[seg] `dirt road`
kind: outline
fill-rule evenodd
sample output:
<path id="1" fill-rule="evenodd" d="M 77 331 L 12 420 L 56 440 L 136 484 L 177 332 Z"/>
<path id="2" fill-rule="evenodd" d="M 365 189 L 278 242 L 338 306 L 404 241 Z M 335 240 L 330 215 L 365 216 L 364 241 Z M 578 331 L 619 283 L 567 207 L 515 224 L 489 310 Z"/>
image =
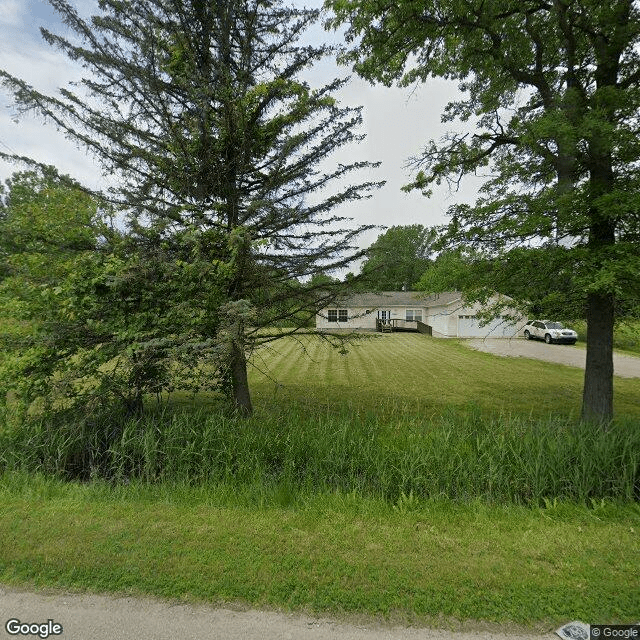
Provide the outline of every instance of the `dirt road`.
<path id="1" fill-rule="evenodd" d="M 475 349 L 506 357 L 523 357 L 537 359 L 585 369 L 586 350 L 582 347 L 569 345 L 549 345 L 539 341 L 528 341 L 523 338 L 514 338 L 512 339 L 473 339 L 465 341 L 468 346 Z M 614 375 L 622 377 L 640 377 L 640 357 L 618 354 L 614 354 Z"/>
<path id="2" fill-rule="evenodd" d="M 48 624 L 48 629 L 56 629 L 55 625 L 62 625 L 62 634 L 48 636 L 50 640 L 207 640 L 269 640 L 273 639 L 310 640 L 546 640 L 559 639 L 554 635 L 496 633 L 487 631 L 467 632 L 456 632 L 428 629 L 389 627 L 372 624 L 351 624 L 328 619 L 323 619 L 274 612 L 246 611 L 171 603 L 159 600 L 125 597 L 23 592 L 0 586 L 0 638 L 46 638 L 49 631 L 39 635 L 16 635 L 7 633 L 8 620 L 20 620 L 9 625 L 9 629 L 17 629 L 16 625 Z"/>

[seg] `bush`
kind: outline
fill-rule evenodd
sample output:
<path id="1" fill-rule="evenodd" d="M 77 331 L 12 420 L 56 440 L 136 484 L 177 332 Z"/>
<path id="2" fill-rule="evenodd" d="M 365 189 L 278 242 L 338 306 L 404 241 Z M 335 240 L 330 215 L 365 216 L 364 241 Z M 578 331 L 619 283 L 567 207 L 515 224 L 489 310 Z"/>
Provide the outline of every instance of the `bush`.
<path id="1" fill-rule="evenodd" d="M 619 322 L 616 326 L 614 330 L 613 344 L 614 348 L 640 353 L 640 320 L 625 320 Z M 582 342 L 586 342 L 587 327 L 585 321 L 574 321 L 568 323 L 578 334 L 578 340 Z"/>

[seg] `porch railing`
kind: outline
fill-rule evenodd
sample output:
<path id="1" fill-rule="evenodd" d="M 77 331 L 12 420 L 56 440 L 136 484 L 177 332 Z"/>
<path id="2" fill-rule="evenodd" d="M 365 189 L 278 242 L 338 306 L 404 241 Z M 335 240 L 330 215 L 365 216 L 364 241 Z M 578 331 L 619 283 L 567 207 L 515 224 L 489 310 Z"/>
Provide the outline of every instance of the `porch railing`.
<path id="1" fill-rule="evenodd" d="M 376 330 L 380 332 L 409 331 L 416 331 L 428 335 L 432 335 L 432 327 L 420 321 L 413 321 L 401 319 L 376 319 Z"/>

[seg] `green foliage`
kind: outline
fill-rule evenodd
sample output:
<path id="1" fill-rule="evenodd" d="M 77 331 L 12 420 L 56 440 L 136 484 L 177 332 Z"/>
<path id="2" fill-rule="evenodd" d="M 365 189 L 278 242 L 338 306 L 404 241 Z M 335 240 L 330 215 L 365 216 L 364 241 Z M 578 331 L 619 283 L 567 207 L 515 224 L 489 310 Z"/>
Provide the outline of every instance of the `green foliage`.
<path id="1" fill-rule="evenodd" d="M 603 497 L 635 499 L 638 489 L 638 380 L 619 381 L 620 413 L 624 415 L 608 431 L 594 424 L 577 429 L 575 415 L 578 408 L 582 371 L 530 360 L 493 357 L 450 342 L 400 334 L 367 341 L 341 356 L 318 339 L 301 344 L 291 338 L 257 354 L 253 383 L 261 405 L 248 422 L 225 410 L 220 398 L 208 395 L 175 394 L 158 405 L 149 401 L 144 413 L 136 416 L 104 405 L 89 415 L 72 413 L 9 423 L 0 446 L 4 466 L 78 478 L 103 477 L 119 480 L 137 477 L 149 482 L 229 483 L 240 490 L 247 486 L 286 486 L 326 491 L 338 490 L 383 498 L 393 504 L 412 492 L 417 499 L 439 496 L 460 500 L 475 498 L 511 502 L 540 502 L 544 496 L 580 500 Z M 311 357 L 301 361 L 301 346 Z"/>
<path id="2" fill-rule="evenodd" d="M 103 377 L 107 362 L 116 362 L 115 371 L 125 372 L 118 389 L 135 388 L 133 405 L 139 405 L 145 393 L 172 389 L 173 366 L 191 371 L 194 386 L 205 387 L 219 378 L 240 411 L 252 412 L 245 362 L 257 344 L 280 337 L 281 331 L 266 332 L 264 327 L 289 324 L 292 332 L 306 326 L 313 314 L 338 292 L 299 284 L 318 272 L 339 270 L 361 255 L 353 242 L 365 228 L 349 229 L 348 219 L 333 210 L 350 201 L 366 197 L 380 184 L 368 182 L 331 187 L 352 171 L 373 165 L 364 161 L 323 169 L 334 149 L 359 141 L 360 108 L 341 107 L 333 96 L 346 82 L 338 79 L 316 90 L 300 77 L 316 61 L 331 52 L 329 47 L 301 45 L 302 34 L 317 19 L 319 12 L 263 1 L 214 3 L 191 0 L 167 5 L 164 0 L 108 2 L 99 4 L 100 13 L 87 22 L 64 0 L 51 2 L 78 41 L 43 30 L 45 40 L 85 66 L 84 96 L 71 86 L 56 97 L 43 95 L 4 71 L 0 79 L 13 94 L 19 111 L 36 110 L 59 125 L 69 137 L 90 148 L 108 173 L 118 177 L 107 198 L 127 217 L 125 237 L 113 234 L 97 262 L 77 268 L 88 271 L 57 293 L 81 326 L 97 325 L 106 335 L 71 362 L 85 362 L 74 379 Z M 213 359 L 211 374 L 200 370 L 202 360 Z"/>
<path id="3" fill-rule="evenodd" d="M 324 272 L 320 272 L 313 275 L 308 284 L 312 287 L 325 287 L 329 288 L 333 285 L 337 284 L 339 281 L 338 279 L 328 275 Z"/>
<path id="4" fill-rule="evenodd" d="M 128 412 L 141 412 L 144 395 L 173 389 L 177 383 L 181 389 L 218 389 L 221 383 L 220 365 L 228 356 L 224 342 L 194 340 L 194 335 L 203 335 L 211 324 L 220 325 L 222 320 L 210 316 L 220 311 L 221 289 L 202 287 L 203 278 L 224 287 L 226 264 L 220 261 L 211 264 L 197 257 L 201 236 L 179 238 L 175 233 L 170 241 L 149 247 L 107 225 L 94 200 L 63 179 L 34 173 L 16 174 L 8 183 L 6 213 L 3 219 L 6 276 L 2 282 L 2 313 L 8 330 L 3 337 L 2 400 L 9 399 L 13 412 L 19 405 L 24 413 L 53 419 L 53 413 L 62 412 L 73 424 L 83 412 L 89 418 L 102 407 L 121 404 Z M 185 262 L 185 253 L 196 257 Z M 210 233 L 205 240 L 214 242 Z"/>
<path id="5" fill-rule="evenodd" d="M 458 250 L 440 251 L 434 260 L 423 273 L 416 285 L 416 290 L 432 293 L 439 293 L 454 290 L 467 290 L 475 280 L 478 261 Z"/>
<path id="6" fill-rule="evenodd" d="M 613 339 L 614 347 L 620 350 L 628 351 L 640 354 L 640 321 L 635 321 L 626 319 L 618 322 L 614 330 L 614 335 Z M 578 341 L 586 342 L 587 327 L 585 321 L 573 320 L 571 326 L 578 334 Z"/>
<path id="7" fill-rule="evenodd" d="M 500 256 L 491 258 L 477 252 L 457 250 L 447 250 L 440 253 L 434 262 L 425 272 L 416 286 L 417 290 L 433 293 L 454 290 L 462 291 L 467 300 L 480 300 L 485 304 L 497 293 L 507 296 L 486 309 L 494 317 L 514 308 L 518 309 L 524 315 L 541 318 L 583 318 L 586 311 L 586 285 L 578 280 L 573 272 L 567 268 L 569 249 L 559 246 L 546 246 L 537 248 L 515 248 Z"/>
<path id="8" fill-rule="evenodd" d="M 127 590 L 164 596 L 338 612 L 348 611 L 442 624 L 442 614 L 460 620 L 540 621 L 545 630 L 580 613 L 580 618 L 635 622 L 638 597 L 637 585 L 639 460 L 638 380 L 618 380 L 620 416 L 608 431 L 593 424 L 578 429 L 572 414 L 578 407 L 581 370 L 522 359 L 495 358 L 449 341 L 397 334 L 366 341 L 342 357 L 320 341 L 287 339 L 259 351 L 253 382 L 259 401 L 254 417 L 241 419 L 212 396 L 176 394 L 164 405 L 147 404 L 144 414 L 135 417 L 106 407 L 79 422 L 77 414 L 0 427 L 0 546 L 2 583 L 115 592 Z M 88 482 L 59 482 L 59 477 L 82 478 Z"/>
<path id="9" fill-rule="evenodd" d="M 73 336 L 73 329 L 66 320 L 73 317 L 74 310 L 65 304 L 58 306 L 63 299 L 62 283 L 68 278 L 76 277 L 81 265 L 97 248 L 100 231 L 98 223 L 99 214 L 96 202 L 69 179 L 58 175 L 52 168 L 43 171 L 15 173 L 8 181 L 0 225 L 0 270 L 3 276 L 0 282 L 0 345 L 0 400 L 3 405 L 9 392 L 14 402 L 20 401 L 26 411 L 35 394 L 40 396 L 50 374 L 55 352 L 54 340 L 47 337 L 51 314 L 64 318 L 66 326 L 58 328 L 61 334 Z"/>
<path id="10" fill-rule="evenodd" d="M 568 287 L 577 302 L 584 300 L 585 314 L 590 327 L 583 404 L 584 418 L 606 420 L 612 417 L 612 337 L 616 307 L 625 314 L 638 307 L 638 208 L 640 147 L 637 132 L 640 67 L 636 51 L 640 38 L 640 13 L 631 0 L 616 0 L 605 5 L 594 0 L 543 4 L 526 2 L 515 5 L 507 0 L 461 2 L 433 0 L 419 3 L 403 1 L 391 5 L 357 0 L 327 0 L 335 15 L 327 22 L 331 27 L 348 22 L 347 41 L 354 44 L 343 56 L 363 78 L 388 84 L 397 80 L 403 86 L 435 76 L 458 79 L 465 97 L 447 106 L 442 119 L 463 124 L 438 142 L 431 141 L 413 164 L 419 171 L 408 189 L 417 188 L 427 193 L 431 185 L 445 181 L 456 187 L 465 174 L 480 172 L 487 177 L 476 204 L 452 206 L 446 244 L 471 249 L 490 261 L 504 259 L 526 274 L 530 255 L 513 249 L 551 247 L 545 271 L 564 256 L 563 272 L 572 277 Z M 561 279 L 547 279 L 534 298 L 542 298 L 548 290 L 562 296 L 567 284 Z M 508 264 L 506 271 L 494 270 L 499 284 L 511 272 Z M 536 260 L 547 256 L 542 250 Z"/>
<path id="11" fill-rule="evenodd" d="M 621 321 L 616 327 L 614 334 L 614 345 L 619 349 L 632 351 L 640 354 L 640 321 Z"/>
<path id="12" fill-rule="evenodd" d="M 435 230 L 419 225 L 409 226 L 393 226 L 379 236 L 375 242 L 367 249 L 366 258 L 361 269 L 361 273 L 363 280 L 362 287 L 382 291 L 390 291 L 411 290 L 431 261 L 432 245 L 435 239 Z"/>
<path id="13" fill-rule="evenodd" d="M 0 227 L 0 271 L 2 284 L 8 294 L 27 299 L 22 284 L 25 279 L 37 285 L 44 285 L 59 281 L 72 271 L 70 263 L 80 252 L 94 250 L 97 240 L 97 226 L 98 209 L 95 201 L 68 178 L 61 176 L 52 168 L 47 168 L 41 172 L 33 171 L 15 173 L 6 183 L 5 196 L 1 204 Z"/>
<path id="14" fill-rule="evenodd" d="M 137 418 L 119 414 L 97 414 L 83 421 L 81 428 L 66 415 L 57 420 L 36 421 L 2 434 L 2 468 L 58 475 L 69 479 L 100 477 L 123 481 L 136 478 L 151 482 L 163 480 L 182 483 L 228 483 L 241 489 L 251 485 L 286 486 L 323 492 L 337 491 L 381 498 L 406 510 L 414 499 L 438 498 L 465 501 L 477 498 L 494 502 L 537 504 L 550 497 L 586 503 L 589 499 L 640 500 L 640 431 L 634 421 L 621 421 L 606 432 L 596 425 L 577 430 L 568 419 L 490 418 L 477 413 L 446 415 L 431 419 L 404 418 L 398 413 L 380 418 L 373 412 L 354 414 L 344 407 L 325 414 L 309 411 L 304 402 L 292 403 L 260 413 L 243 427 L 242 420 L 212 407 L 198 411 L 157 411 Z"/>

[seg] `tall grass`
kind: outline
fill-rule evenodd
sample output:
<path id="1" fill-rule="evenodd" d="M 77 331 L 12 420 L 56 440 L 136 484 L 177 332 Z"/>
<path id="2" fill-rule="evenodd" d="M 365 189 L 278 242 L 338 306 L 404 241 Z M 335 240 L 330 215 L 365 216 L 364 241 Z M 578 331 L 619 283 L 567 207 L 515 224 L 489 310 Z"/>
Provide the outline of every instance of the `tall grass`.
<path id="1" fill-rule="evenodd" d="M 619 322 L 614 329 L 613 340 L 613 344 L 614 348 L 633 352 L 640 354 L 640 320 L 627 319 Z M 577 331 L 579 341 L 586 342 L 587 329 L 586 322 L 582 321 L 574 321 L 569 325 Z"/>
<path id="2" fill-rule="evenodd" d="M 261 412 L 249 420 L 236 418 L 214 407 L 188 411 L 165 407 L 136 419 L 111 415 L 80 423 L 68 419 L 56 422 L 34 421 L 0 432 L 0 470 L 20 469 L 72 478 L 106 477 L 118 482 L 134 478 L 149 482 L 164 481 L 229 485 L 239 489 L 250 485 L 296 493 L 300 490 L 321 492 L 337 490 L 378 497 L 404 506 L 413 499 L 442 497 L 462 501 L 474 499 L 529 504 L 556 498 L 583 501 L 597 499 L 640 500 L 640 428 L 636 421 L 619 421 L 606 429 L 560 417 L 536 418 L 488 416 L 472 409 L 428 419 L 388 407 L 383 412 L 342 410 L 310 411 L 302 400 Z"/>

